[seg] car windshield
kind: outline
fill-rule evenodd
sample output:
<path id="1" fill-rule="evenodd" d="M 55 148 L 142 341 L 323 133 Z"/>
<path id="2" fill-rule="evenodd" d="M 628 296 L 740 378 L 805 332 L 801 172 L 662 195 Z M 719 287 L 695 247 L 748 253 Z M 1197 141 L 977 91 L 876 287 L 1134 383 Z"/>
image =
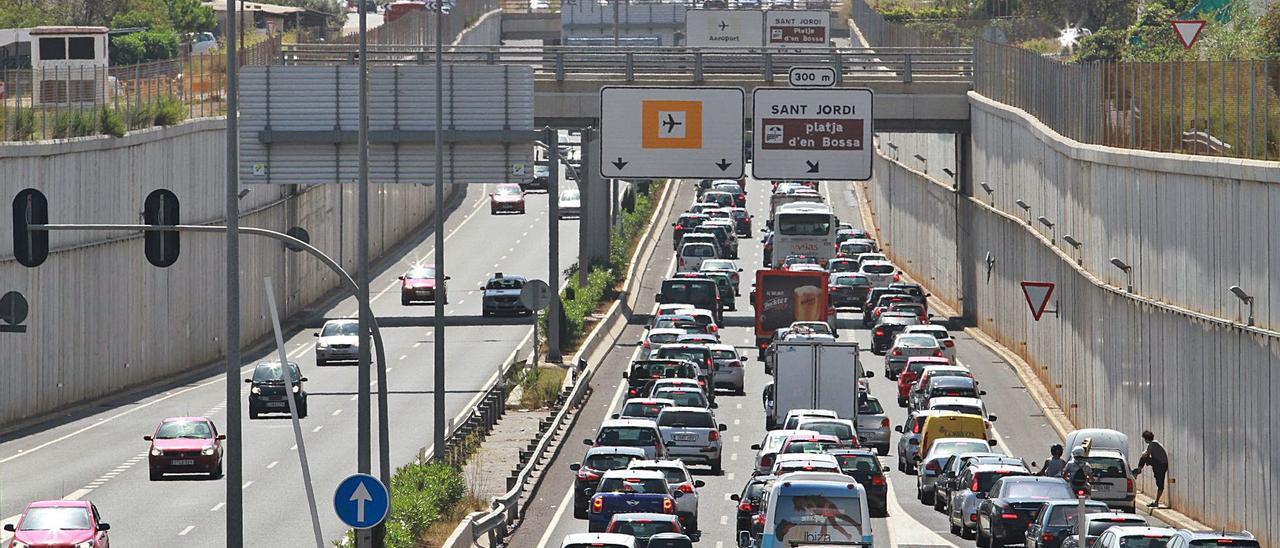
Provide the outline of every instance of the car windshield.
<path id="1" fill-rule="evenodd" d="M 676 532 L 674 523 L 666 520 L 658 521 L 643 519 L 630 519 L 626 520 L 621 520 L 616 522 L 611 532 L 626 535 L 630 535 L 639 539 L 644 539 L 660 533 Z"/>
<path id="2" fill-rule="evenodd" d="M 654 403 L 627 403 L 623 409 L 621 415 L 626 417 L 645 418 L 656 418 L 663 408 L 667 406 L 666 404 Z"/>
<path id="3" fill-rule="evenodd" d="M 794 213 L 777 216 L 778 230 L 780 234 L 792 236 L 823 236 L 831 233 L 832 225 L 832 215 L 819 213 L 807 214 Z"/>
<path id="4" fill-rule="evenodd" d="M 990 447 L 986 441 L 955 441 L 953 442 L 941 442 L 934 444 L 932 450 L 929 454 L 929 459 L 940 459 L 945 460 L 946 458 L 956 454 L 968 452 L 985 452 L 990 451 Z"/>
<path id="5" fill-rule="evenodd" d="M 635 427 L 607 427 L 602 430 L 598 438 L 601 445 L 606 446 L 626 446 L 643 447 L 655 445 L 658 441 L 657 433 L 653 428 Z"/>
<path id="6" fill-rule="evenodd" d="M 839 463 L 841 470 L 847 472 L 872 473 L 880 471 L 880 464 L 877 457 L 872 455 L 856 454 L 843 454 L 835 456 Z"/>
<path id="7" fill-rule="evenodd" d="M 260 382 L 283 381 L 283 369 L 279 363 L 262 363 L 257 366 L 254 372 L 253 381 Z M 301 377 L 300 370 L 296 364 L 290 363 L 290 374 L 295 382 Z"/>
<path id="8" fill-rule="evenodd" d="M 843 497 L 816 495 L 800 495 L 790 496 L 784 495 L 778 499 L 776 504 L 777 514 L 771 517 L 778 539 L 790 546 L 792 541 L 802 541 L 816 534 L 820 534 L 822 538 L 834 541 L 843 540 L 862 540 L 861 500 L 855 496 Z"/>
<path id="9" fill-rule="evenodd" d="M 733 360 L 738 359 L 738 355 L 737 355 L 735 350 L 713 350 L 713 358 L 717 360 Z"/>
<path id="10" fill-rule="evenodd" d="M 720 260 L 709 260 L 703 262 L 701 268 L 703 271 L 720 270 L 736 270 L 734 263 L 730 261 Z"/>
<path id="11" fill-rule="evenodd" d="M 562 202 L 567 201 L 572 201 L 580 199 L 580 192 L 575 189 L 560 189 L 558 200 Z"/>
<path id="12" fill-rule="evenodd" d="M 1132 535 L 1123 537 L 1119 539 L 1119 544 L 1120 548 L 1165 548 L 1170 537 L 1169 535 L 1149 534 L 1151 535 Z M 1236 542 L 1228 546 L 1237 546 Z M 1217 546 L 1216 543 L 1209 546 Z M 1258 546 L 1254 544 L 1251 546 Z M 1196 544 L 1191 545 L 1196 546 Z"/>
<path id="13" fill-rule="evenodd" d="M 1068 505 L 1058 505 L 1053 507 L 1047 525 L 1054 526 L 1070 526 L 1076 523 L 1079 516 L 1078 507 L 1075 503 Z M 1104 507 L 1086 506 L 1085 514 L 1093 514 L 1107 511 Z"/>
<path id="14" fill-rule="evenodd" d="M 489 281 L 487 285 L 487 289 L 502 290 L 507 290 L 520 289 L 524 286 L 524 281 L 516 278 L 497 278 Z"/>
<path id="15" fill-rule="evenodd" d="M 838 442 L 826 441 L 792 441 L 785 449 L 782 453 L 797 454 L 803 453 L 812 454 L 816 454 L 825 453 L 827 450 L 839 447 Z"/>
<path id="16" fill-rule="evenodd" d="M 709 350 L 688 348 L 684 347 L 663 347 L 658 350 L 654 357 L 664 359 L 679 359 L 689 361 L 696 363 L 704 363 L 709 353 Z"/>
<path id="17" fill-rule="evenodd" d="M 930 405 L 929 410 L 945 411 L 949 411 L 971 415 L 983 416 L 981 408 L 973 406 L 956 404 L 958 405 Z"/>
<path id="18" fill-rule="evenodd" d="M 1117 517 L 1112 518 L 1106 518 L 1090 521 L 1089 524 L 1087 535 L 1092 536 L 1099 536 L 1108 529 L 1115 526 L 1144 526 L 1148 523 L 1144 520 L 1131 518 Z"/>
<path id="19" fill-rule="evenodd" d="M 662 472 L 669 486 L 684 483 L 688 481 L 688 477 L 685 471 L 679 468 L 671 467 L 660 467 L 656 468 L 646 467 L 638 467 L 637 470 L 652 470 Z"/>
<path id="20" fill-rule="evenodd" d="M 588 543 L 573 543 L 565 545 L 564 548 L 627 548 L 627 546 L 621 544 L 609 543 L 590 542 Z"/>
<path id="21" fill-rule="evenodd" d="M 1126 478 L 1125 466 L 1125 462 L 1121 459 L 1117 457 L 1085 457 L 1083 460 L 1088 463 L 1095 477 L 1108 478 Z"/>
<path id="22" fill-rule="evenodd" d="M 1011 472 L 980 472 L 975 474 L 976 478 L 978 481 L 978 491 L 984 493 L 989 492 L 993 484 L 1002 477 L 1007 477 Z"/>
<path id="23" fill-rule="evenodd" d="M 584 466 L 596 470 L 614 470 L 626 468 L 632 460 L 638 458 L 632 455 L 618 454 L 594 454 L 587 457 Z"/>
<path id="24" fill-rule="evenodd" d="M 651 334 L 648 338 L 651 344 L 662 344 L 674 342 L 682 335 L 675 333 L 659 333 L 655 334 Z"/>
<path id="25" fill-rule="evenodd" d="M 682 256 L 691 257 L 713 257 L 716 255 L 714 247 L 709 244 L 702 244 L 692 245 L 693 244 L 684 246 L 682 252 Z"/>
<path id="26" fill-rule="evenodd" d="M 887 264 L 867 264 L 862 266 L 862 271 L 867 273 L 876 274 L 890 274 L 894 272 L 895 268 L 893 265 Z"/>
<path id="27" fill-rule="evenodd" d="M 883 408 L 877 399 L 870 398 L 860 400 L 859 404 L 858 413 L 864 415 L 876 415 L 883 414 Z"/>
<path id="28" fill-rule="evenodd" d="M 1032 481 L 1020 481 L 1006 484 L 1003 490 L 1003 497 L 1009 498 L 1051 500 L 1056 499 L 1071 499 L 1076 497 L 1065 482 Z"/>
<path id="29" fill-rule="evenodd" d="M 336 336 L 357 336 L 359 328 L 357 322 L 341 322 L 339 323 L 329 323 L 324 326 L 322 331 L 321 336 L 325 337 Z"/>
<path id="30" fill-rule="evenodd" d="M 715 283 L 709 280 L 699 281 L 664 281 L 661 293 L 667 302 L 686 303 L 702 303 L 714 301 L 718 293 Z"/>
<path id="31" fill-rule="evenodd" d="M 657 422 L 659 426 L 696 428 L 716 428 L 712 415 L 708 413 L 687 411 L 667 411 L 660 414 Z"/>
<path id="32" fill-rule="evenodd" d="M 665 494 L 668 490 L 664 480 L 655 478 L 614 477 L 602 480 L 596 492 L 611 493 L 660 493 Z"/>
<path id="33" fill-rule="evenodd" d="M 841 252 L 848 254 L 855 254 L 868 253 L 872 251 L 872 247 L 868 244 L 857 242 L 847 242 L 841 245 Z"/>
<path id="34" fill-rule="evenodd" d="M 676 406 L 685 407 L 707 407 L 706 400 L 701 392 L 693 391 L 662 391 L 654 395 L 657 397 L 673 400 Z"/>
<path id="35" fill-rule="evenodd" d="M 905 334 L 897 337 L 895 341 L 895 346 L 908 347 L 915 347 L 932 348 L 938 346 L 937 339 L 928 335 Z"/>
<path id="36" fill-rule="evenodd" d="M 159 427 L 154 437 L 157 439 L 177 439 L 181 438 L 190 439 L 208 439 L 213 437 L 212 430 L 207 422 L 200 421 L 174 421 L 164 423 Z"/>
<path id="37" fill-rule="evenodd" d="M 435 272 L 434 268 L 417 268 L 408 272 L 405 276 L 406 279 L 435 279 Z"/>
<path id="38" fill-rule="evenodd" d="M 799 424 L 798 428 L 806 430 L 812 430 L 824 435 L 834 436 L 845 441 L 854 437 L 854 430 L 847 424 L 839 422 L 803 422 Z"/>
<path id="39" fill-rule="evenodd" d="M 518 196 L 522 193 L 518 186 L 511 186 L 503 185 L 496 188 L 495 194 L 501 196 Z"/>
<path id="40" fill-rule="evenodd" d="M 19 530 L 28 531 L 63 530 L 86 530 L 90 528 L 90 521 L 87 509 L 80 507 L 44 507 L 29 509 L 23 517 Z"/>
<path id="41" fill-rule="evenodd" d="M 1215 547 L 1220 548 L 1226 546 L 1230 546 L 1234 548 L 1257 548 L 1261 546 L 1257 541 L 1241 539 L 1229 539 L 1229 542 L 1221 542 L 1215 539 L 1202 539 L 1189 542 L 1189 546 L 1194 547 Z"/>
<path id="42" fill-rule="evenodd" d="M 833 260 L 828 263 L 830 271 L 835 272 L 849 272 L 856 271 L 856 264 L 852 261 L 837 261 Z"/>

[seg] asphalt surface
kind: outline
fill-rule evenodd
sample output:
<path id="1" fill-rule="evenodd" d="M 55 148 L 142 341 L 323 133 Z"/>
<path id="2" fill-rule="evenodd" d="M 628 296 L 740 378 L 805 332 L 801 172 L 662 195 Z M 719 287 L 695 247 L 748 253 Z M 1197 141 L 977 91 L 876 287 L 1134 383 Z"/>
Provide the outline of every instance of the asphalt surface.
<path id="1" fill-rule="evenodd" d="M 749 446 L 760 441 L 766 432 L 760 394 L 769 377 L 755 358 L 753 330 L 749 327 L 726 327 L 722 332 L 722 342 L 735 345 L 748 356 L 745 397 L 722 392 L 718 396 L 717 421 L 729 426 L 724 435 L 724 475 L 712 476 L 708 467 L 692 466 L 691 471 L 707 484 L 699 490 L 701 539 L 698 545 L 719 548 L 736 546 L 736 504 L 728 497 L 741 491 L 752 470 L 755 452 Z M 557 548 L 566 534 L 588 531 L 586 521 L 574 519 L 570 508 L 573 476 L 568 465 L 579 461 L 585 451 L 581 439 L 594 437 L 601 419 L 616 411 L 624 399 L 620 390 L 621 376 L 643 335 L 642 325 L 630 325 L 597 374 L 591 398 L 586 402 L 579 421 L 564 437 L 566 447 L 548 467 L 550 472 L 509 545 L 518 547 Z M 990 413 L 997 416 L 995 427 L 999 447 L 1010 454 L 1043 463 L 1050 445 L 1060 441 L 1009 365 L 963 332 L 952 331 L 957 340 L 958 359 L 972 369 L 987 393 L 984 399 Z M 874 518 L 875 546 L 970 546 L 974 543 L 950 534 L 946 517 L 916 500 L 916 477 L 895 471 L 898 434 L 892 435 L 890 455 L 881 458 L 890 487 L 889 518 Z M 870 383 L 872 394 L 880 400 L 893 425 L 902 425 L 907 411 L 896 406 L 896 384 L 883 377 L 883 358 L 869 353 L 870 336 L 867 329 L 840 329 L 840 341 L 856 341 L 864 348 L 861 359 L 866 370 L 876 372 Z M 642 297 L 636 310 L 646 312 L 652 309 L 655 290 L 673 268 L 669 229 L 660 236 L 660 244 L 641 284 Z M 842 221 L 861 226 L 851 183 L 823 183 L 823 192 Z M 761 264 L 761 245 L 757 239 L 742 239 L 738 264 L 743 268 L 742 299 L 748 294 L 754 270 Z M 752 179 L 748 184 L 748 206 L 755 217 L 756 231 L 766 218 L 770 185 Z M 738 312 L 726 312 L 726 324 L 751 325 L 751 307 L 743 304 Z M 692 184 L 679 193 L 672 219 L 695 200 Z M 855 319 L 855 314 L 841 312 L 840 319 Z"/>
<path id="2" fill-rule="evenodd" d="M 92 500 L 108 523 L 114 546 L 225 547 L 225 481 L 179 477 L 155 482 L 149 481 L 146 456 L 149 446 L 141 437 L 152 433 L 161 419 L 172 416 L 208 416 L 222 429 L 225 418 L 225 387 L 221 375 L 211 374 L 194 382 L 175 384 L 139 397 L 124 396 L 78 417 L 38 427 L 19 436 L 0 438 L 0 517 L 10 524 L 30 501 L 62 498 Z M 446 274 L 450 276 L 448 315 L 480 315 L 480 287 L 494 271 L 547 278 L 547 197 L 544 193 L 529 194 L 527 215 L 490 216 L 487 189 L 477 184 L 446 220 Z M 309 416 L 301 421 L 326 545 L 346 531 L 332 508 L 333 493 L 340 479 L 356 471 L 356 368 L 351 365 L 315 366 L 313 329 L 286 334 L 286 350 L 308 378 Z M 314 547 L 309 514 L 291 423 L 287 417 L 250 420 L 243 411 L 245 531 L 248 546 Z M 420 448 L 431 443 L 434 380 L 431 328 L 383 328 L 387 356 L 391 426 L 391 462 L 394 468 L 413 460 Z M 531 331 L 529 326 L 448 327 L 446 348 L 448 365 L 447 408 L 450 420 L 466 407 Z M 432 305 L 400 306 L 398 277 L 414 264 L 433 264 L 434 235 L 429 232 L 418 234 L 394 264 L 377 273 L 371 285 L 372 310 L 379 316 L 431 316 Z M 561 269 L 577 260 L 578 221 L 561 221 Z M 326 317 L 354 316 L 357 307 L 353 297 L 322 311 Z M 242 288 L 245 308 L 263 307 L 261 285 Z M 258 361 L 275 359 L 273 354 L 246 357 L 242 371 L 247 375 Z M 376 474 L 377 452 L 375 428 L 373 454 Z M 249 386 L 242 384 L 242 398 L 247 398 Z M 0 541 L 7 541 L 10 534 L 0 532 Z"/>

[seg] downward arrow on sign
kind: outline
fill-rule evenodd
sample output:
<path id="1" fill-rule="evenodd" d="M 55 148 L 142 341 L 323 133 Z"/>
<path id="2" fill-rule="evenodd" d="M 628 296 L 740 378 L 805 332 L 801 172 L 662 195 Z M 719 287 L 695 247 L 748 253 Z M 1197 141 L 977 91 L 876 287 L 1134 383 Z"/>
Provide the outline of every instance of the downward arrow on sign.
<path id="1" fill-rule="evenodd" d="M 732 166 L 732 162 L 727 162 L 727 160 L 723 158 L 719 162 L 715 164 L 722 172 L 727 170 L 728 168 Z"/>
<path id="2" fill-rule="evenodd" d="M 361 523 L 365 522 L 365 503 L 373 500 L 373 498 L 365 486 L 363 482 L 357 484 L 357 487 L 351 496 L 349 500 L 357 503 L 356 521 Z"/>
<path id="3" fill-rule="evenodd" d="M 805 160 L 808 167 L 807 173 L 819 173 L 820 167 L 820 162 L 814 162 Z"/>
<path id="4" fill-rule="evenodd" d="M 621 170 L 630 162 L 626 162 L 619 156 L 616 161 L 611 163 L 619 170 Z"/>

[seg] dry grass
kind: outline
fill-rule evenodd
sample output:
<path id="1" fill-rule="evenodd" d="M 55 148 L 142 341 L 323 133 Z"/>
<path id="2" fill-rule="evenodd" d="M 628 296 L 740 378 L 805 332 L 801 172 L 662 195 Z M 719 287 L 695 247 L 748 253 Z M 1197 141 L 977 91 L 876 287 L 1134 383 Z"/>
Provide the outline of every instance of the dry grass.
<path id="1" fill-rule="evenodd" d="M 441 547 L 462 520 L 470 513 L 488 509 L 488 502 L 468 493 L 464 498 L 451 508 L 429 527 L 422 540 L 421 547 L 426 548 L 436 548 Z"/>

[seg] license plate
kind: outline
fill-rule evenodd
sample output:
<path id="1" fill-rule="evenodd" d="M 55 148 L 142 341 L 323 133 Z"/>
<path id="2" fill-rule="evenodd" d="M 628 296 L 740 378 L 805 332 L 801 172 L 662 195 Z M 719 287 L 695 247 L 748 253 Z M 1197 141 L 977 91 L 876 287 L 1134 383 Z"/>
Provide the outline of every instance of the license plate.
<path id="1" fill-rule="evenodd" d="M 680 441 L 689 442 L 694 441 L 698 438 L 696 434 L 688 433 L 678 433 L 673 435 L 673 441 Z"/>
<path id="2" fill-rule="evenodd" d="M 287 406 L 287 402 L 267 402 L 268 407 L 285 407 Z"/>
<path id="3" fill-rule="evenodd" d="M 195 464 L 193 459 L 179 459 L 177 460 L 172 460 L 170 463 L 175 466 L 187 466 Z"/>

